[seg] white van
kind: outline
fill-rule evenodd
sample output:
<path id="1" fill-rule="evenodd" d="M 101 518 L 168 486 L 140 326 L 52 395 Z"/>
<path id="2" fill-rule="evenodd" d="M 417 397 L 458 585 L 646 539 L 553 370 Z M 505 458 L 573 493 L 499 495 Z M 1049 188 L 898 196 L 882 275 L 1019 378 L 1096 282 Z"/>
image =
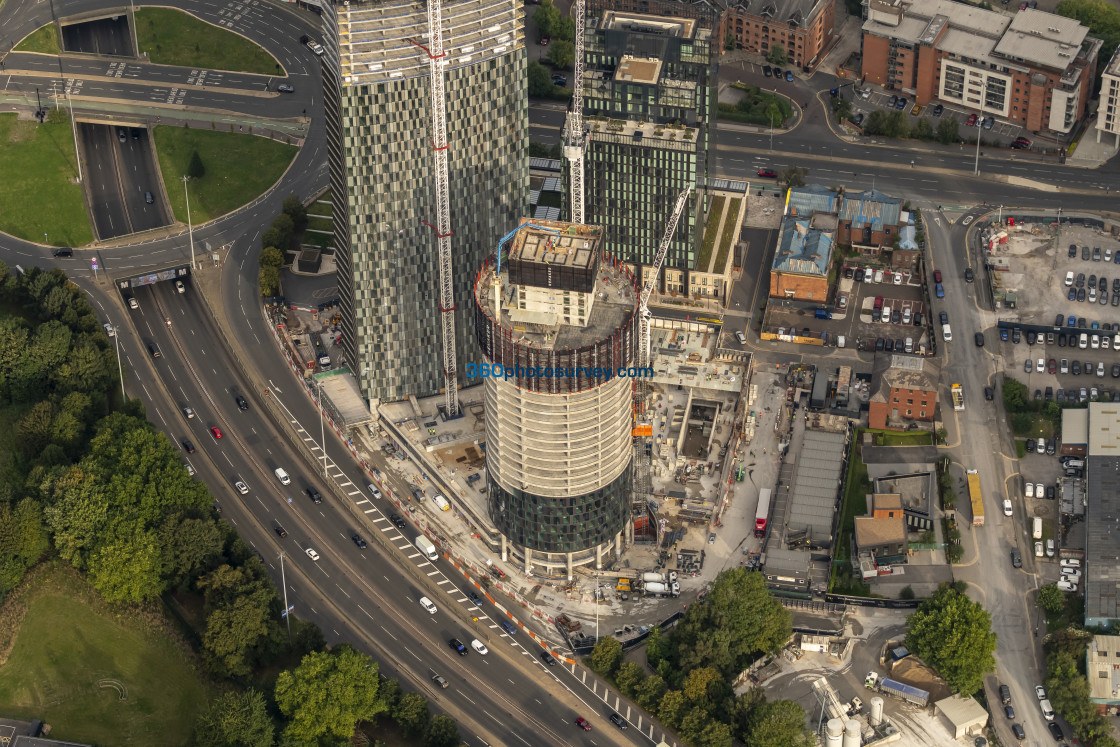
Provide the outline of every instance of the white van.
<path id="1" fill-rule="evenodd" d="M 1060 562 L 1061 566 L 1065 567 L 1076 568 L 1081 568 L 1081 563 L 1080 559 L 1074 558 L 1063 558 Z"/>
<path id="2" fill-rule="evenodd" d="M 1039 703 L 1044 718 L 1048 721 L 1053 721 L 1055 717 L 1053 709 L 1049 700 L 1047 699 L 1042 699 Z"/>
<path id="3" fill-rule="evenodd" d="M 846 339 L 844 335 L 839 335 L 837 338 L 837 348 L 844 348 L 846 344 Z"/>
<path id="4" fill-rule="evenodd" d="M 436 561 L 439 557 L 433 542 L 424 535 L 418 535 L 414 541 L 414 545 L 431 561 Z"/>
<path id="5" fill-rule="evenodd" d="M 433 501 L 440 510 L 445 511 L 450 511 L 450 505 L 446 498 L 445 498 L 440 494 L 436 493 L 433 498 Z"/>
<path id="6" fill-rule="evenodd" d="M 289 476 L 284 469 L 280 468 L 275 468 L 274 473 L 280 482 L 284 485 L 289 485 L 291 481 Z"/>
<path id="7" fill-rule="evenodd" d="M 1033 518 L 1032 527 L 1032 533 L 1033 539 L 1038 540 L 1042 538 L 1042 519 L 1037 516 Z"/>
<path id="8" fill-rule="evenodd" d="M 952 332 L 950 326 L 947 324 L 943 326 L 943 338 L 945 342 L 952 341 Z"/>

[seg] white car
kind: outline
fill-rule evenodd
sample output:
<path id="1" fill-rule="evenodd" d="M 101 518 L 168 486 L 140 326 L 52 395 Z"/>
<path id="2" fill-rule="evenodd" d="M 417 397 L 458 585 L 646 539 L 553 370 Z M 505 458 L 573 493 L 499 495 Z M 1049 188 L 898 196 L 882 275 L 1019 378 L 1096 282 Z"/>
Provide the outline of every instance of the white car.
<path id="1" fill-rule="evenodd" d="M 375 499 L 381 499 L 382 495 L 378 488 L 371 483 L 367 485 L 369 491 Z"/>
<path id="2" fill-rule="evenodd" d="M 1071 568 L 1063 568 L 1061 573 L 1062 577 L 1075 583 L 1079 583 L 1081 577 L 1081 573 L 1079 570 Z"/>
<path id="3" fill-rule="evenodd" d="M 1040 499 L 1045 498 L 1046 494 L 1046 486 L 1042 483 L 1036 483 L 1036 498 Z M 1043 453 L 1041 450 L 1039 453 Z"/>
<path id="4" fill-rule="evenodd" d="M 309 558 L 314 561 L 318 561 L 319 555 L 315 550 L 311 548 L 307 548 L 305 551 Z"/>
<path id="5" fill-rule="evenodd" d="M 243 495 L 247 494 L 249 489 L 246 484 L 242 481 L 238 480 L 233 484 L 239 493 Z"/>
<path id="6" fill-rule="evenodd" d="M 903 277 L 902 273 L 895 272 L 893 276 L 893 285 L 901 285 L 903 281 Z"/>
<path id="7" fill-rule="evenodd" d="M 1063 568 L 1067 567 L 1076 568 L 1080 568 L 1081 564 L 1080 560 L 1076 558 L 1064 558 L 1060 560 L 1060 564 Z"/>
<path id="8" fill-rule="evenodd" d="M 1034 498 L 1034 484 L 1030 482 L 1025 482 L 1025 498 Z"/>
<path id="9" fill-rule="evenodd" d="M 1073 271 L 1068 271 L 1065 280 L 1065 285 L 1068 287 L 1072 286 L 1074 282 L 1074 275 Z"/>
<path id="10" fill-rule="evenodd" d="M 182 408 L 183 415 L 188 419 L 192 419 L 196 416 L 192 408 L 188 406 Z"/>
<path id="11" fill-rule="evenodd" d="M 1036 373 L 1043 373 L 1046 368 L 1046 363 L 1044 358 L 1038 358 L 1036 364 Z"/>
<path id="12" fill-rule="evenodd" d="M 426 597 L 421 597 L 419 601 L 422 607 L 431 614 L 435 614 L 437 610 L 436 606 Z"/>
<path id="13" fill-rule="evenodd" d="M 1047 557 L 1053 557 L 1055 553 L 1055 544 L 1053 539 L 1046 539 L 1046 553 Z"/>
<path id="14" fill-rule="evenodd" d="M 1046 700 L 1047 698 L 1046 692 L 1043 686 L 1039 685 L 1036 685 L 1035 690 L 1036 695 L 1039 700 Z"/>
<path id="15" fill-rule="evenodd" d="M 1010 499 L 1004 499 L 1003 504 L 1003 512 L 1005 516 L 1010 517 L 1013 515 L 1012 503 Z"/>
<path id="16" fill-rule="evenodd" d="M 130 309 L 138 309 L 139 307 L 138 301 L 133 297 L 128 298 L 128 304 Z"/>
<path id="17" fill-rule="evenodd" d="M 185 287 L 181 280 L 175 280 L 175 287 L 178 293 L 181 294 L 185 293 Z"/>
<path id="18" fill-rule="evenodd" d="M 1090 345 L 1091 349 L 1099 349 L 1100 345 L 1100 339 L 1098 335 L 1095 334 L 1090 336 Z"/>
<path id="19" fill-rule="evenodd" d="M 488 650 L 485 645 L 475 638 L 471 643 L 471 647 L 479 654 L 484 655 L 488 653 Z"/>
<path id="20" fill-rule="evenodd" d="M 1043 543 L 1040 540 L 1034 543 L 1034 551 L 1035 557 L 1042 558 L 1044 555 Z"/>
<path id="21" fill-rule="evenodd" d="M 108 337 L 113 338 L 116 334 L 114 327 L 109 323 L 104 323 L 103 327 Z"/>

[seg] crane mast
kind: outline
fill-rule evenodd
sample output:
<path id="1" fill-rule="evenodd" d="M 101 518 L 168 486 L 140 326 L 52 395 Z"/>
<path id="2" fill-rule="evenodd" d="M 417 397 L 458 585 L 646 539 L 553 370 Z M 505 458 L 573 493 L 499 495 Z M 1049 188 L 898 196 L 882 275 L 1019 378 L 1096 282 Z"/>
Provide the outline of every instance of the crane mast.
<path id="1" fill-rule="evenodd" d="M 564 155 L 570 164 L 570 201 L 571 207 L 570 222 L 582 225 L 585 221 L 584 158 L 585 140 L 582 116 L 583 98 L 585 8 L 585 0 L 576 0 L 574 7 L 575 19 L 575 47 L 573 99 L 571 109 L 567 115 L 564 136 Z"/>
<path id="2" fill-rule="evenodd" d="M 639 309 L 639 336 L 638 345 L 639 367 L 648 367 L 650 363 L 650 318 L 651 314 L 648 308 L 648 299 L 657 283 L 661 268 L 677 226 L 691 191 L 691 186 L 680 193 L 666 227 L 653 264 L 650 282 L 643 290 L 640 298 Z"/>
<path id="3" fill-rule="evenodd" d="M 454 416 L 459 412 L 454 313 L 456 309 L 453 283 L 449 194 L 448 153 L 443 62 L 445 55 L 443 45 L 441 0 L 427 0 L 427 15 L 429 44 L 427 48 L 413 42 L 427 52 L 429 58 L 431 99 L 430 104 L 432 146 L 434 158 L 436 225 L 426 224 L 435 231 L 438 244 L 439 278 L 440 289 L 439 304 L 441 318 L 446 416 Z"/>

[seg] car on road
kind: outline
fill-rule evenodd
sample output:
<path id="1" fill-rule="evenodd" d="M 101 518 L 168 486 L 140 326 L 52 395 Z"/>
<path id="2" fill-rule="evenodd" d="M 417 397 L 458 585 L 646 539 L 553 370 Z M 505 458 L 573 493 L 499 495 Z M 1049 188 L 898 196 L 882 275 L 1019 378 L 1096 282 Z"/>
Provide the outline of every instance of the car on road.
<path id="1" fill-rule="evenodd" d="M 195 448 L 192 442 L 188 439 L 183 439 L 181 442 L 184 449 L 189 455 L 195 452 Z"/>
<path id="2" fill-rule="evenodd" d="M 488 654 L 488 649 L 483 643 L 476 639 L 473 639 L 471 643 L 471 647 L 478 653 L 481 655 L 485 655 Z"/>
<path id="3" fill-rule="evenodd" d="M 360 534 L 355 533 L 351 538 L 352 540 L 359 549 L 367 549 L 367 543 Z"/>
<path id="4" fill-rule="evenodd" d="M 1015 720 L 1015 713 L 1012 705 L 1008 705 L 1004 706 L 1005 715 L 1008 720 Z"/>
<path id="5" fill-rule="evenodd" d="M 516 631 L 516 627 L 510 621 L 506 620 L 501 620 L 500 624 L 502 628 L 507 634 L 511 636 L 515 635 Z"/>
<path id="6" fill-rule="evenodd" d="M 759 168 L 756 174 L 760 177 L 769 178 L 777 178 L 778 174 L 774 171 L 769 169 L 763 168 Z"/>
<path id="7" fill-rule="evenodd" d="M 967 283 L 973 283 L 975 277 L 974 272 L 971 267 L 966 268 L 964 276 Z"/>
<path id="8" fill-rule="evenodd" d="M 378 488 L 372 483 L 367 483 L 367 488 L 371 494 L 375 499 L 381 499 L 382 495 Z"/>
<path id="9" fill-rule="evenodd" d="M 461 656 L 465 656 L 469 653 L 467 647 L 460 641 L 456 638 L 451 638 L 448 642 L 449 647 Z"/>
<path id="10" fill-rule="evenodd" d="M 556 658 L 548 651 L 544 651 L 540 653 L 540 657 L 544 663 L 548 666 L 555 666 L 558 662 Z"/>
<path id="11" fill-rule="evenodd" d="M 1010 552 L 1011 560 L 1014 568 L 1022 568 L 1022 563 L 1021 554 L 1018 548 L 1012 548 Z"/>
<path id="12" fill-rule="evenodd" d="M 110 323 L 103 323 L 103 327 L 107 336 L 111 338 L 115 337 L 116 331 Z"/>
<path id="13" fill-rule="evenodd" d="M 484 603 L 481 597 L 473 591 L 469 591 L 468 594 L 468 598 L 473 605 L 480 606 Z"/>
<path id="14" fill-rule="evenodd" d="M 305 492 L 310 499 L 316 504 L 320 504 L 322 501 L 322 496 L 320 492 L 316 489 L 312 487 L 305 488 Z"/>
<path id="15" fill-rule="evenodd" d="M 574 723 L 579 727 L 585 731 L 591 731 L 592 729 L 591 724 L 587 720 L 582 717 L 577 717 Z"/>
<path id="16" fill-rule="evenodd" d="M 977 332 L 974 337 L 976 346 L 979 347 L 984 347 L 984 336 L 982 332 Z"/>
<path id="17" fill-rule="evenodd" d="M 942 283 L 938 282 L 935 285 L 935 293 L 936 297 L 940 299 L 945 297 L 945 292 Z"/>
<path id="18" fill-rule="evenodd" d="M 448 681 L 445 678 L 438 674 L 436 674 L 430 679 L 438 686 L 442 689 L 446 689 L 449 685 Z"/>
<path id="19" fill-rule="evenodd" d="M 244 495 L 248 493 L 248 487 L 243 481 L 239 480 L 234 483 L 234 486 L 240 494 Z"/>
<path id="20" fill-rule="evenodd" d="M 392 524 L 398 528 L 402 529 L 407 526 L 407 522 L 398 515 L 392 512 L 387 518 Z"/>
<path id="21" fill-rule="evenodd" d="M 994 400 L 994 388 L 990 386 L 986 386 L 984 389 L 984 395 L 986 400 L 990 401 Z"/>
<path id="22" fill-rule="evenodd" d="M 295 88 L 291 85 L 286 83 L 282 83 L 277 86 L 278 92 L 289 93 L 294 93 Z"/>
<path id="23" fill-rule="evenodd" d="M 616 713 L 610 713 L 609 720 L 621 730 L 627 730 L 627 725 L 626 720 L 622 718 L 620 714 Z"/>
<path id="24" fill-rule="evenodd" d="M 139 305 L 137 299 L 134 297 L 129 297 L 128 304 L 129 308 L 134 310 L 139 309 Z"/>
<path id="25" fill-rule="evenodd" d="M 1010 499 L 1003 499 L 1003 514 L 1007 517 L 1011 517 L 1013 514 L 1013 510 L 1012 503 Z"/>
<path id="26" fill-rule="evenodd" d="M 212 436 L 217 440 L 223 437 L 222 431 L 216 426 L 210 426 L 209 430 Z"/>
<path id="27" fill-rule="evenodd" d="M 1052 736 L 1056 742 L 1060 742 L 1064 740 L 1064 734 L 1059 724 L 1052 722 L 1048 723 L 1048 728 Z"/>
<path id="28" fill-rule="evenodd" d="M 421 597 L 419 602 L 423 608 L 431 614 L 435 614 L 437 612 L 437 608 L 431 600 L 426 597 Z"/>
<path id="29" fill-rule="evenodd" d="M 936 283 L 942 283 L 943 279 L 942 274 L 940 270 L 936 270 L 933 272 L 933 276 Z"/>
<path id="30" fill-rule="evenodd" d="M 248 401 L 242 395 L 238 395 L 234 398 L 238 407 L 240 411 L 248 411 L 249 407 Z"/>
<path id="31" fill-rule="evenodd" d="M 312 52 L 318 56 L 322 56 L 325 51 L 323 47 L 318 43 L 309 39 L 305 44 Z"/>
<path id="32" fill-rule="evenodd" d="M 319 554 L 312 548 L 306 548 L 305 552 L 311 560 L 315 561 L 319 561 Z"/>
<path id="33" fill-rule="evenodd" d="M 941 311 L 939 314 L 939 321 L 942 326 L 949 324 L 947 312 Z"/>
<path id="34" fill-rule="evenodd" d="M 278 536 L 282 538 L 287 536 L 287 532 L 281 525 L 277 524 L 274 527 L 274 531 Z"/>

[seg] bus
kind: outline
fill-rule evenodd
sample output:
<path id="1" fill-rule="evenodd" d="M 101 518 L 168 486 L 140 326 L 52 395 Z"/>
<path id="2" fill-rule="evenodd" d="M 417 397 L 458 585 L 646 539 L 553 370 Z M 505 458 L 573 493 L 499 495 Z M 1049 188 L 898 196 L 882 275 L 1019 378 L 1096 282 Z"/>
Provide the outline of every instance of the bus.
<path id="1" fill-rule="evenodd" d="M 764 489 L 759 492 L 754 532 L 755 536 L 760 538 L 764 536 L 768 527 L 769 515 L 772 493 L 771 489 Z"/>

